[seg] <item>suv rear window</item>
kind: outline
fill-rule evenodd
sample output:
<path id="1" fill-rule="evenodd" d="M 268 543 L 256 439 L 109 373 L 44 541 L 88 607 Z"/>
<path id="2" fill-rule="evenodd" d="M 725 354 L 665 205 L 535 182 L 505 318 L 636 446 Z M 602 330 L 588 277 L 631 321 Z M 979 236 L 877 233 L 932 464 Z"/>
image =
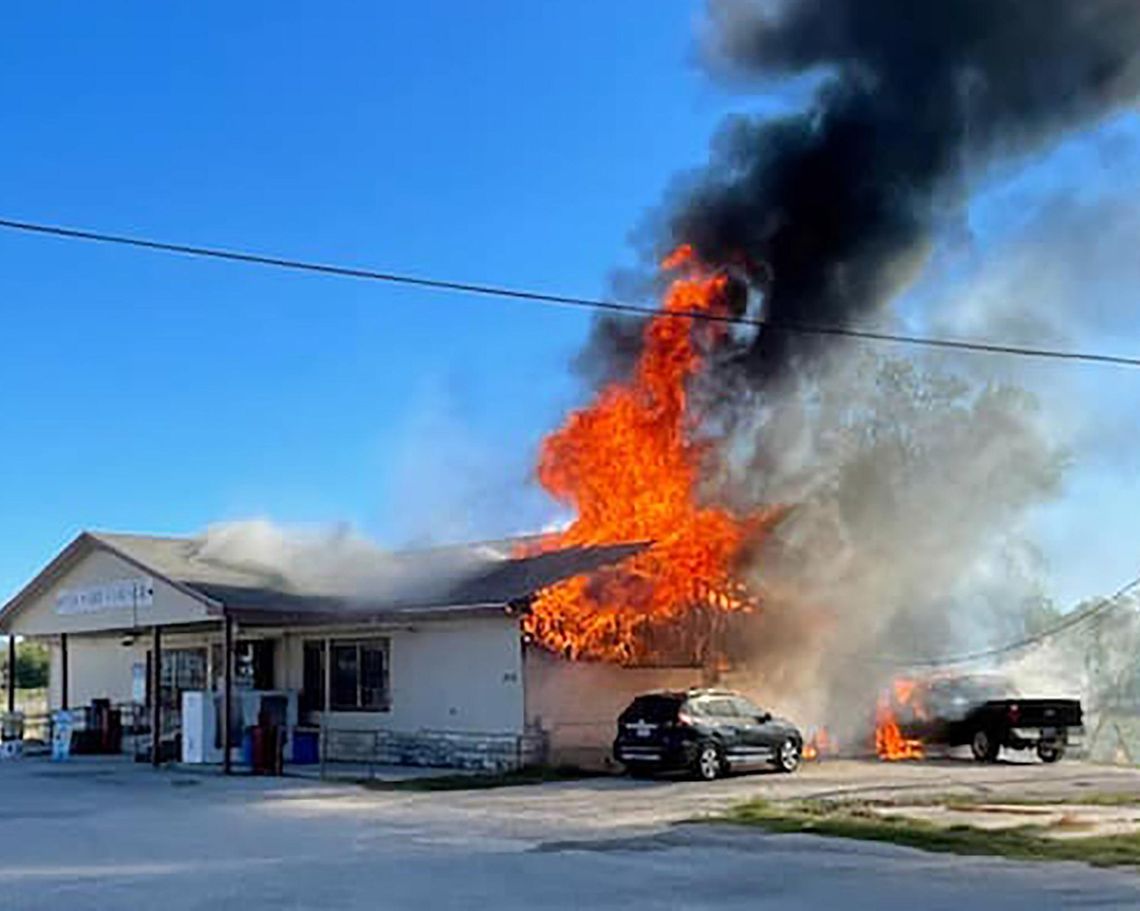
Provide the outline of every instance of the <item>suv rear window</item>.
<path id="1" fill-rule="evenodd" d="M 622 718 L 636 718 L 649 722 L 657 723 L 674 720 L 683 701 L 680 697 L 661 695 L 649 695 L 636 698 L 622 714 Z"/>

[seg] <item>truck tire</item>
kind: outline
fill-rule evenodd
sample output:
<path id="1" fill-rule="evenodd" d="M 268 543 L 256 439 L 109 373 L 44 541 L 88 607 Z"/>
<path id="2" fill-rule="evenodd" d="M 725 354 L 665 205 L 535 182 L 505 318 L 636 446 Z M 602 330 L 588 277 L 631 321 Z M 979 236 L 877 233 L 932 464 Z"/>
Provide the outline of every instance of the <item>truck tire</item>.
<path id="1" fill-rule="evenodd" d="M 971 750 L 976 761 L 992 763 L 997 760 L 1000 749 L 1000 741 L 992 732 L 984 728 L 980 728 L 975 731 L 971 740 Z"/>
<path id="2" fill-rule="evenodd" d="M 1064 746 L 1057 744 L 1053 744 L 1039 743 L 1036 750 L 1038 758 L 1043 762 L 1048 763 L 1055 763 L 1063 757 L 1064 753 Z"/>

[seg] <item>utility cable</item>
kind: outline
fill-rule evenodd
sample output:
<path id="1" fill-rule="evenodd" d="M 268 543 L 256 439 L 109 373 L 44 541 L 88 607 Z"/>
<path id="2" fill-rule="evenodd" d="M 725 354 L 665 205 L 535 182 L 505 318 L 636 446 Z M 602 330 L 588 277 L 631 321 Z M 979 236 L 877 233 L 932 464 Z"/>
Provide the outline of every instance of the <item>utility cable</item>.
<path id="1" fill-rule="evenodd" d="M 1080 611 L 1073 612 L 1051 627 L 1039 632 L 998 647 L 946 658 L 926 659 L 881 658 L 878 663 L 902 667 L 936 668 L 975 663 L 979 661 L 1001 656 L 1036 645 L 1106 614 L 1125 603 L 1124 598 L 1140 587 L 1140 577 L 1137 577 L 1109 596 Z"/>
<path id="2" fill-rule="evenodd" d="M 521 288 L 459 281 L 258 254 L 232 249 L 191 245 L 54 225 L 0 218 L 0 229 L 205 258 L 459 293 L 647 317 L 669 317 L 757 327 L 767 330 L 794 334 L 830 336 L 931 348 L 1132 367 L 1140 367 L 1140 358 L 1087 351 L 1043 348 L 982 341 L 903 334 L 841 326 L 693 311 L 662 311 L 652 307 L 604 299 L 544 292 Z"/>

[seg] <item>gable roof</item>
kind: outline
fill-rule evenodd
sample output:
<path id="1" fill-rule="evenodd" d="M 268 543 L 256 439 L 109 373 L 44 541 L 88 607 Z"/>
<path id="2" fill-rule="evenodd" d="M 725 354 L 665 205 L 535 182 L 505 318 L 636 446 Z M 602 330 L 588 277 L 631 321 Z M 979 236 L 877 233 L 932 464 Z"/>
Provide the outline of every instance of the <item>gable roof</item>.
<path id="1" fill-rule="evenodd" d="M 302 620 L 364 619 L 504 609 L 557 582 L 614 564 L 649 546 L 642 543 L 578 547 L 519 557 L 519 547 L 535 540 L 527 538 L 394 553 L 357 554 L 346 570 L 358 570 L 360 562 L 383 564 L 364 567 L 372 572 L 352 587 L 334 573 L 314 578 L 290 578 L 269 563 L 235 559 L 200 538 L 93 532 L 82 532 L 0 610 L 0 628 L 95 548 L 107 551 L 201 602 L 212 614 L 240 616 L 248 621 L 287 622 Z"/>

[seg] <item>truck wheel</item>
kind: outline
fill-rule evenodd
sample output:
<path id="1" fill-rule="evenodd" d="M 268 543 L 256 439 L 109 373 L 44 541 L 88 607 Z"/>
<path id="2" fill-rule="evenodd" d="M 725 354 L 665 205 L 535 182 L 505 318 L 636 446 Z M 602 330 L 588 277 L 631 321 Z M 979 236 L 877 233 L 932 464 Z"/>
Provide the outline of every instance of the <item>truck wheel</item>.
<path id="1" fill-rule="evenodd" d="M 1049 763 L 1054 763 L 1061 759 L 1064 754 L 1064 749 L 1061 745 L 1051 744 L 1039 743 L 1036 751 L 1039 758 L 1042 762 Z"/>
<path id="2" fill-rule="evenodd" d="M 712 781 L 719 777 L 724 771 L 724 763 L 720 750 L 716 744 L 708 741 L 700 743 L 694 765 L 694 772 L 699 779 L 706 781 Z"/>
<path id="3" fill-rule="evenodd" d="M 777 750 L 775 764 L 777 770 L 786 773 L 791 773 L 796 771 L 800 764 L 802 753 L 800 745 L 794 738 L 789 737 L 782 742 Z"/>
<path id="4" fill-rule="evenodd" d="M 997 760 L 1000 748 L 1000 743 L 988 730 L 980 729 L 975 732 L 971 742 L 971 750 L 976 761 L 993 763 Z"/>

